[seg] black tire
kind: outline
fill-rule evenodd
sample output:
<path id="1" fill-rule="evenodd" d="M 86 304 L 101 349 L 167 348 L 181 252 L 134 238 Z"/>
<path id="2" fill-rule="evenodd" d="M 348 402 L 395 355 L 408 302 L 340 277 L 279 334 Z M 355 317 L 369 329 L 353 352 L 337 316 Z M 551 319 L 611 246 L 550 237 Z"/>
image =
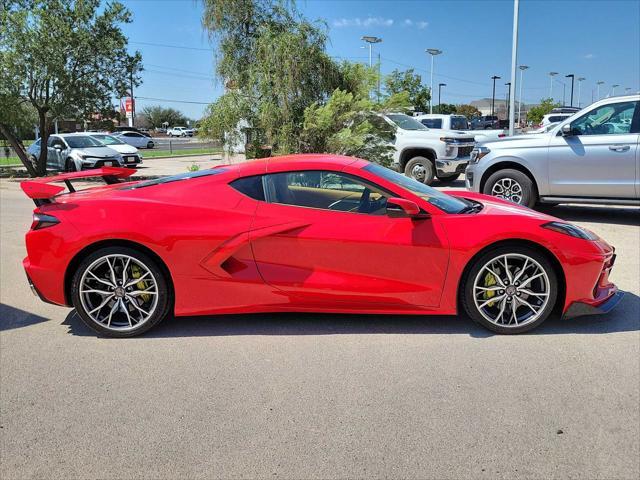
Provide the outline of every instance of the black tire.
<path id="1" fill-rule="evenodd" d="M 68 158 L 65 163 L 65 172 L 76 172 L 77 170 L 75 162 L 70 158 Z"/>
<path id="2" fill-rule="evenodd" d="M 518 201 L 517 196 L 515 203 L 532 208 L 534 207 L 538 199 L 537 191 L 536 187 L 530 178 L 521 171 L 512 169 L 504 169 L 494 173 L 486 180 L 483 190 L 483 194 L 498 196 L 493 194 L 495 185 L 502 181 L 509 180 L 515 182 L 520 186 L 521 194 Z M 515 201 L 510 198 L 504 197 L 510 200 Z"/>
<path id="3" fill-rule="evenodd" d="M 147 148 L 149 149 L 153 149 L 155 145 L 154 146 L 154 142 L 151 142 L 151 141 L 147 143 Z"/>
<path id="4" fill-rule="evenodd" d="M 554 309 L 557 298 L 558 286 L 558 279 L 552 264 L 544 254 L 533 248 L 517 245 L 504 245 L 487 251 L 474 260 L 472 265 L 461 282 L 460 303 L 469 317 L 486 328 L 496 333 L 503 334 L 514 334 L 523 333 L 536 328 L 548 318 Z M 474 301 L 474 282 L 480 271 L 491 259 L 506 254 L 516 254 L 525 255 L 536 261 L 545 272 L 549 281 L 548 301 L 536 320 L 517 326 L 504 326 L 493 323 L 484 317 L 477 307 Z"/>
<path id="5" fill-rule="evenodd" d="M 103 248 L 92 253 L 83 260 L 73 274 L 70 293 L 72 302 L 78 314 L 85 324 L 100 335 L 112 337 L 131 337 L 142 334 L 155 326 L 168 316 L 171 310 L 171 293 L 165 273 L 156 260 L 146 254 L 132 248 L 116 246 Z M 124 255 L 132 257 L 145 266 L 152 274 L 157 286 L 158 299 L 154 310 L 149 318 L 138 326 L 128 330 L 120 330 L 109 328 L 90 317 L 85 308 L 79 294 L 81 280 L 86 270 L 98 260 L 109 255 Z"/>
<path id="6" fill-rule="evenodd" d="M 410 159 L 405 166 L 404 171 L 405 175 L 423 183 L 430 185 L 434 181 L 435 175 L 435 169 L 432 160 L 421 156 L 417 156 Z M 424 175 L 414 176 L 414 172 L 417 167 L 422 167 Z"/>
<path id="7" fill-rule="evenodd" d="M 460 174 L 456 173 L 451 175 L 446 176 L 442 175 L 441 176 L 437 176 L 438 180 L 442 183 L 451 183 L 455 181 L 459 178 Z"/>

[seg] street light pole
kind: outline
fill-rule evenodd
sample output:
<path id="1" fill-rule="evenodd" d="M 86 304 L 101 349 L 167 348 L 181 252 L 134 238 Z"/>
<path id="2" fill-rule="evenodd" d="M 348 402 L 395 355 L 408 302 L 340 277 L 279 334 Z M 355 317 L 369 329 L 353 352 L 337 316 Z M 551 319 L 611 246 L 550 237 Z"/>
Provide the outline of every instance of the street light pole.
<path id="1" fill-rule="evenodd" d="M 439 54 L 443 53 L 442 50 L 431 48 L 428 49 L 426 49 L 426 52 L 431 55 L 431 59 L 430 82 L 430 114 L 434 113 L 433 112 L 432 104 L 433 102 L 433 86 L 434 64 L 434 57 Z"/>
<path id="2" fill-rule="evenodd" d="M 550 89 L 549 98 L 553 99 L 553 86 L 554 78 L 552 78 L 560 72 L 549 72 L 550 80 Z"/>
<path id="3" fill-rule="evenodd" d="M 438 88 L 438 113 L 441 113 L 441 88 L 444 86 L 446 86 L 446 83 L 439 83 Z"/>
<path id="4" fill-rule="evenodd" d="M 613 85 L 612 86 L 612 96 L 615 96 L 615 89 L 620 86 L 619 84 L 615 84 Z"/>
<path id="5" fill-rule="evenodd" d="M 573 101 L 574 85 L 575 75 L 573 74 L 569 74 L 564 77 L 566 78 L 571 78 L 571 89 L 570 106 L 573 106 Z"/>
<path id="6" fill-rule="evenodd" d="M 372 36 L 364 36 L 360 38 L 362 39 L 361 40 L 369 44 L 369 67 L 372 68 L 372 48 L 373 44 L 379 43 L 382 42 L 382 39 L 378 37 Z"/>
<path id="7" fill-rule="evenodd" d="M 600 100 L 600 85 L 604 84 L 606 82 L 602 81 L 598 81 L 597 84 L 597 91 L 596 100 Z"/>
<path id="8" fill-rule="evenodd" d="M 496 81 L 497 79 L 501 79 L 501 77 L 495 75 L 490 78 L 493 80 L 492 103 L 491 106 L 491 116 L 494 116 L 495 108 L 495 87 Z"/>
<path id="9" fill-rule="evenodd" d="M 515 97 L 516 75 L 517 58 L 518 38 L 518 28 L 519 6 L 519 0 L 514 0 L 513 19 L 512 48 L 511 71 L 509 89 L 509 135 L 513 137 L 515 130 Z M 511 85 L 513 85 L 514 89 L 511 89 Z"/>
<path id="10" fill-rule="evenodd" d="M 506 114 L 508 120 L 510 110 L 510 106 L 511 86 L 511 82 L 508 82 L 504 84 L 509 87 L 508 88 L 508 89 L 506 101 Z"/>
<path id="11" fill-rule="evenodd" d="M 519 95 L 518 116 L 518 122 L 520 126 L 521 124 L 521 115 L 522 101 L 523 79 L 523 72 L 530 67 L 526 65 L 521 65 L 519 66 L 520 72 L 520 78 Z"/>
<path id="12" fill-rule="evenodd" d="M 585 79 L 585 77 L 580 77 L 577 79 L 578 83 L 578 108 L 582 107 L 581 106 L 581 84 Z"/>

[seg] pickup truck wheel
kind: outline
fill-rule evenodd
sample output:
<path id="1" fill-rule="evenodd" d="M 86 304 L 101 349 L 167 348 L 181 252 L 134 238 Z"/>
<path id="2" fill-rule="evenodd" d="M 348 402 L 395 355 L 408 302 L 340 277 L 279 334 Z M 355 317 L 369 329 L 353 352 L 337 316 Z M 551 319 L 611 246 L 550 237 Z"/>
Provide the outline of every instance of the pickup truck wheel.
<path id="1" fill-rule="evenodd" d="M 417 156 L 409 160 L 406 165 L 404 171 L 405 175 L 429 186 L 433 181 L 435 176 L 435 172 L 433 164 L 428 158 Z"/>
<path id="2" fill-rule="evenodd" d="M 459 178 L 460 173 L 455 173 L 457 174 L 447 175 L 449 176 L 441 175 L 437 176 L 438 180 L 443 183 L 451 183 L 455 181 Z"/>
<path id="3" fill-rule="evenodd" d="M 537 194 L 535 186 L 529 177 L 520 171 L 512 169 L 498 170 L 490 176 L 486 182 L 483 189 L 483 193 L 489 195 L 508 200 L 518 204 L 532 208 L 537 201 Z"/>

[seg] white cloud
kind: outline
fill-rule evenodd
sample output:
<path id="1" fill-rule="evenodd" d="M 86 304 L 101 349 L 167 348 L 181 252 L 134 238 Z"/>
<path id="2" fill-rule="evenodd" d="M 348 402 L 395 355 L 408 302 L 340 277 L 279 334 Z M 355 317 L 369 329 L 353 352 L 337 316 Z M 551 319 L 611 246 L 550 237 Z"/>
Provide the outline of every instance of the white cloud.
<path id="1" fill-rule="evenodd" d="M 423 29 L 427 27 L 428 26 L 428 22 L 424 21 L 414 21 L 408 18 L 403 21 L 402 25 L 406 27 L 415 27 L 419 29 Z"/>
<path id="2" fill-rule="evenodd" d="M 333 26 L 338 28 L 349 27 L 389 27 L 394 24 L 394 20 L 389 18 L 377 17 L 371 17 L 361 18 L 358 17 L 354 18 L 343 18 L 337 19 L 332 22 Z"/>
<path id="3" fill-rule="evenodd" d="M 586 59 L 591 59 L 595 58 L 595 55 L 593 53 L 589 53 L 585 55 L 582 57 Z"/>
<path id="4" fill-rule="evenodd" d="M 420 21 L 416 23 L 416 24 L 419 29 L 423 29 L 427 27 L 428 26 L 428 22 L 424 21 Z"/>

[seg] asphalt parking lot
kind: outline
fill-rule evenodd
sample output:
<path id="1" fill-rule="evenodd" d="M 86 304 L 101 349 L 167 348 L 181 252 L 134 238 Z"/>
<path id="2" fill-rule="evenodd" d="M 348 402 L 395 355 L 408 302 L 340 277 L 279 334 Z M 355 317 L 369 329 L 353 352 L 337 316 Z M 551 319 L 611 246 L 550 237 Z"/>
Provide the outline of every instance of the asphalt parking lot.
<path id="1" fill-rule="evenodd" d="M 594 230 L 617 247 L 618 259 L 611 278 L 627 294 L 617 309 L 606 316 L 567 320 L 551 319 L 530 335 L 495 336 L 461 317 L 362 316 L 295 314 L 242 315 L 169 320 L 142 338 L 119 340 L 97 338 L 70 309 L 46 305 L 31 295 L 20 263 L 25 254 L 23 236 L 30 224 L 33 206 L 15 182 L 0 181 L 0 400 L 1 478 L 439 478 L 640 478 L 640 210 L 631 208 L 562 206 L 548 212 Z"/>

